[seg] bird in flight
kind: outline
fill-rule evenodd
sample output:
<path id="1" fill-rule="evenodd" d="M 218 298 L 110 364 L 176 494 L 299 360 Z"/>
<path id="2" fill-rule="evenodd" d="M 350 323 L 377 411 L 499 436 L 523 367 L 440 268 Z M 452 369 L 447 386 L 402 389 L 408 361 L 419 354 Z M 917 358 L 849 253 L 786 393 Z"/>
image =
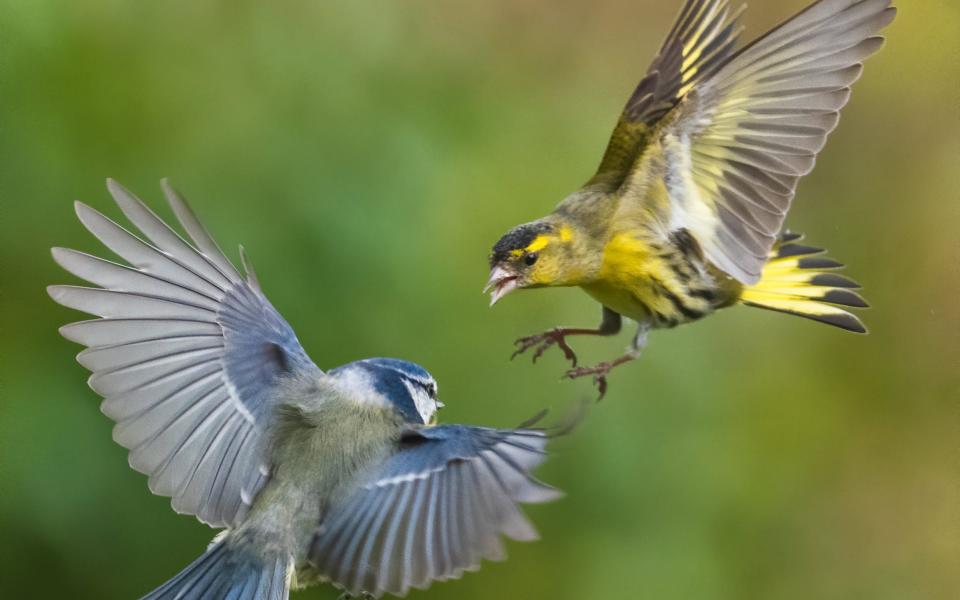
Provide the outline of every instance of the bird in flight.
<path id="1" fill-rule="evenodd" d="M 64 248 L 53 248 L 53 257 L 65 270 L 99 287 L 51 286 L 48 293 L 59 304 L 100 317 L 63 326 L 62 335 L 87 347 L 77 359 L 93 373 L 88 384 L 105 399 L 101 410 L 114 421 L 113 440 L 129 450 L 130 467 L 149 476 L 150 491 L 172 498 L 172 508 L 223 530 L 197 560 L 144 598 L 151 600 L 203 600 L 213 598 L 285 600 L 290 589 L 326 580 L 353 596 L 405 595 L 410 588 L 426 588 L 433 581 L 455 578 L 480 566 L 481 559 L 504 559 L 503 537 L 528 541 L 538 536 L 517 505 L 550 501 L 560 493 L 530 476 L 543 459 L 548 432 L 529 423 L 514 430 L 437 424 L 437 383 L 423 367 L 399 359 L 367 358 L 323 372 L 306 354 L 293 331 L 267 299 L 242 250 L 244 276 L 228 260 L 179 194 L 164 181 L 165 196 L 192 243 L 183 238 L 123 187 L 110 180 L 107 187 L 135 230 L 126 229 L 88 206 L 77 202 L 76 213 L 85 227 L 128 266 Z"/>
<path id="2" fill-rule="evenodd" d="M 602 398 L 610 371 L 640 356 L 650 330 L 673 327 L 704 318 L 719 309 L 740 304 L 801 316 L 854 332 L 866 333 L 863 323 L 847 309 L 867 307 L 856 283 L 836 272 L 843 266 L 782 228 L 801 177 L 810 173 L 862 70 L 862 62 L 884 45 L 879 34 L 897 14 L 890 0 L 820 0 L 751 43 L 737 49 L 741 8 L 733 11 L 728 0 L 687 0 L 655 59 L 624 107 L 597 172 L 584 186 L 564 199 L 548 216 L 512 228 L 492 248 L 488 285 L 492 305 L 515 290 L 548 287 L 579 287 L 602 305 L 602 322 L 596 329 L 558 327 L 517 341 L 514 356 L 532 350 L 534 362 L 551 346 L 558 346 L 572 365 L 567 378 L 593 377 Z M 621 330 L 623 316 L 635 320 L 639 327 L 625 355 L 592 367 L 577 368 L 577 357 L 566 339 L 572 336 L 613 336 Z"/>

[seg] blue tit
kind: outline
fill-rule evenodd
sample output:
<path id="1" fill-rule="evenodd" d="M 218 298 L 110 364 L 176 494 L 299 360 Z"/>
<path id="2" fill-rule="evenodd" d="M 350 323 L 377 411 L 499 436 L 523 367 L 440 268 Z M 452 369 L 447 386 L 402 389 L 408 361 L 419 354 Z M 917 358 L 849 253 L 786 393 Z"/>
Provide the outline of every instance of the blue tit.
<path id="1" fill-rule="evenodd" d="M 88 384 L 103 397 L 102 411 L 115 422 L 113 440 L 129 450 L 129 465 L 148 476 L 151 492 L 172 498 L 172 507 L 222 531 L 199 558 L 144 599 L 286 599 L 290 590 L 319 582 L 331 583 L 350 595 L 399 595 L 478 568 L 482 559 L 504 559 L 503 538 L 531 541 L 538 535 L 517 505 L 555 500 L 560 492 L 534 479 L 531 472 L 544 460 L 548 431 L 527 426 L 512 430 L 433 423 L 439 407 L 436 381 L 425 369 L 407 361 L 382 358 L 365 359 L 323 372 L 306 354 L 293 331 L 266 298 L 241 248 L 245 276 L 239 273 L 179 195 L 164 181 L 164 194 L 192 243 L 179 235 L 144 204 L 114 181 L 107 186 L 122 212 L 139 231 L 134 234 L 88 206 L 76 203 L 78 218 L 97 239 L 131 266 L 56 247 L 52 253 L 59 266 L 98 287 L 51 286 L 48 291 L 56 303 L 100 317 L 67 325 L 59 330 L 66 338 L 87 347 L 77 358 L 92 374 Z"/>

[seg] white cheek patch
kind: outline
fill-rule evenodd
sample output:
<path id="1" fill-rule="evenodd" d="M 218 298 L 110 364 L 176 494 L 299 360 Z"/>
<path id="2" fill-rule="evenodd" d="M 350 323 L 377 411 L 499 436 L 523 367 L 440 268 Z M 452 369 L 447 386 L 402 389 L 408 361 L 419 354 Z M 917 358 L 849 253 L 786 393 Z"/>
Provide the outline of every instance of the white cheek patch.
<path id="1" fill-rule="evenodd" d="M 368 373 L 361 369 L 350 369 L 338 375 L 339 383 L 346 399 L 360 405 L 370 405 L 380 407 L 388 407 L 389 403 L 376 390 L 373 382 Z"/>
<path id="2" fill-rule="evenodd" d="M 405 379 L 404 378 L 403 383 L 414 402 L 416 408 L 424 424 L 429 424 L 433 418 L 437 410 L 436 402 L 430 396 L 421 386 L 416 385 Z"/>

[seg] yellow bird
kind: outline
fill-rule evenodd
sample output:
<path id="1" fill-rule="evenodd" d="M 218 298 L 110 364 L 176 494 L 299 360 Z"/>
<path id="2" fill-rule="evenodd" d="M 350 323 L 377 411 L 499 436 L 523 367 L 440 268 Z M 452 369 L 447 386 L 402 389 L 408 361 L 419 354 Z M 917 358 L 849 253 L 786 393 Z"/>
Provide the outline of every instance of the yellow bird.
<path id="1" fill-rule="evenodd" d="M 860 320 L 842 307 L 866 308 L 855 283 L 835 272 L 843 265 L 823 256 L 823 250 L 799 244 L 800 236 L 781 231 L 799 180 L 810 171 L 862 71 L 862 62 L 881 48 L 884 39 L 877 35 L 897 14 L 890 0 L 821 0 L 737 51 L 740 10 L 731 10 L 728 0 L 687 0 L 648 72 L 626 104 L 598 170 L 584 186 L 563 200 L 549 216 L 513 228 L 493 246 L 488 286 L 493 304 L 516 289 L 577 285 L 603 306 L 602 324 L 595 329 L 558 328 L 518 340 L 516 355 L 534 348 L 534 360 L 556 344 L 574 365 L 567 377 L 593 376 L 603 396 L 609 371 L 638 357 L 652 328 L 669 328 L 706 317 L 721 308 L 742 304 L 805 317 L 854 332 L 867 333 Z M 622 316 L 638 321 L 639 328 L 626 355 L 590 368 L 577 368 L 577 358 L 565 338 L 580 335 L 610 336 L 620 332 Z"/>

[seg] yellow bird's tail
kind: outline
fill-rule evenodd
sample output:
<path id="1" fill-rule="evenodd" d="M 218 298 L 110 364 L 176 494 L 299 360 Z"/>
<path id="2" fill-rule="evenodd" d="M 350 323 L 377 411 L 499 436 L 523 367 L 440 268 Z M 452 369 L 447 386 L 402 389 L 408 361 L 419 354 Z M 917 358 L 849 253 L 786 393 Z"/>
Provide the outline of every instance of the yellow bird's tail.
<path id="1" fill-rule="evenodd" d="M 822 255 L 825 250 L 800 244 L 803 235 L 784 232 L 772 249 L 759 281 L 755 285 L 745 287 L 739 301 L 746 305 L 800 316 L 858 333 L 867 333 L 867 329 L 856 315 L 840 307 L 867 308 L 869 304 L 855 290 L 861 288 L 857 283 L 836 273 L 844 265 Z"/>

